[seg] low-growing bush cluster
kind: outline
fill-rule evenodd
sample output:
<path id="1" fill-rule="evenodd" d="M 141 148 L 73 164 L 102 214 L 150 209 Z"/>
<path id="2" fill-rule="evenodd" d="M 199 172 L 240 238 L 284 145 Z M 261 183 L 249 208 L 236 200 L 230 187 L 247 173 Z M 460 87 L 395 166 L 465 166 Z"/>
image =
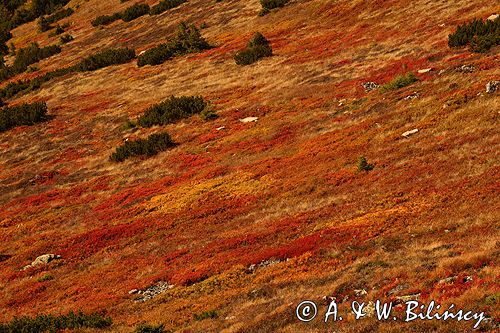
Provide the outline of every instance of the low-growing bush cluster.
<path id="1" fill-rule="evenodd" d="M 145 4 L 134 4 L 134 5 L 125 9 L 124 11 L 115 13 L 111 15 L 106 15 L 100 16 L 94 19 L 91 23 L 94 26 L 107 25 L 111 23 L 120 19 L 124 21 L 124 22 L 128 22 L 145 15 L 150 13 L 150 9 L 149 5 Z"/>
<path id="2" fill-rule="evenodd" d="M 262 8 L 261 12 L 258 14 L 261 16 L 267 14 L 270 10 L 278 8 L 283 7 L 290 1 L 288 0 L 260 0 L 260 1 Z"/>
<path id="3" fill-rule="evenodd" d="M 199 52 L 211 48 L 208 43 L 201 35 L 198 28 L 193 25 L 189 25 L 183 22 L 181 23 L 175 36 L 169 41 L 167 43 L 161 44 L 147 51 L 142 55 L 138 57 L 138 66 L 141 67 L 147 65 L 159 65 L 175 56 L 185 55 L 186 54 Z"/>
<path id="4" fill-rule="evenodd" d="M 410 85 L 418 81 L 416 77 L 413 73 L 409 72 L 409 73 L 402 75 L 399 76 L 395 78 L 390 82 L 380 87 L 380 92 L 385 92 L 391 90 L 396 90 Z"/>
<path id="5" fill-rule="evenodd" d="M 57 316 L 51 315 L 40 315 L 34 318 L 27 317 L 15 318 L 8 323 L 4 324 L 0 324 L 0 333 L 17 333 L 28 332 L 26 333 L 59 332 L 69 329 L 94 328 L 106 328 L 112 326 L 112 319 L 109 317 L 105 317 L 98 313 L 86 314 L 79 312 L 78 313 L 70 312 L 69 314 Z"/>
<path id="6" fill-rule="evenodd" d="M 30 46 L 20 49 L 16 53 L 16 57 L 12 66 L 4 66 L 2 69 L 0 66 L 0 81 L 5 80 L 15 75 L 23 72 L 31 65 L 41 60 L 61 52 L 61 48 L 57 45 L 53 45 L 41 48 L 39 46 L 37 43 L 32 43 Z"/>
<path id="7" fill-rule="evenodd" d="M 0 98 L 7 99 L 12 97 L 21 92 L 27 93 L 39 88 L 43 83 L 70 73 L 82 71 L 91 71 L 113 65 L 126 63 L 135 58 L 135 51 L 127 48 L 122 48 L 120 49 L 111 49 L 99 52 L 82 60 L 81 62 L 73 66 L 55 70 L 47 73 L 42 76 L 37 77 L 30 80 L 22 80 L 15 82 L 11 82 L 2 89 L 0 89 Z"/>
<path id="8" fill-rule="evenodd" d="M 241 65 L 248 65 L 253 63 L 264 57 L 272 56 L 272 48 L 269 42 L 261 33 L 257 32 L 251 40 L 247 43 L 247 48 L 243 50 L 238 52 L 234 57 L 236 64 Z"/>
<path id="9" fill-rule="evenodd" d="M 166 11 L 176 7 L 187 1 L 185 0 L 162 0 L 156 5 L 152 7 L 151 6 L 150 15 L 158 15 Z"/>
<path id="10" fill-rule="evenodd" d="M 26 1 L 19 1 L 15 7 L 10 10 L 7 9 L 5 14 L 6 18 L 5 22 L 9 27 L 10 30 L 20 25 L 34 20 L 44 15 L 49 15 L 60 9 L 70 2 L 70 0 L 32 0 L 30 7 L 24 6 Z"/>
<path id="11" fill-rule="evenodd" d="M 448 44 L 451 47 L 455 47 L 470 46 L 472 51 L 481 53 L 489 51 L 493 46 L 500 45 L 500 16 L 494 20 L 488 20 L 484 21 L 479 19 L 476 19 L 470 22 L 459 25 L 454 33 L 449 35 Z"/>
<path id="12" fill-rule="evenodd" d="M 153 156 L 160 152 L 168 149 L 175 146 L 175 144 L 172 140 L 169 134 L 164 132 L 165 133 L 151 134 L 148 138 L 144 139 L 139 139 L 132 141 L 127 141 L 122 145 L 116 148 L 116 150 L 110 157 L 111 161 L 116 162 L 121 162 L 131 157 L 137 156 L 141 156 L 148 157 Z"/>
<path id="13" fill-rule="evenodd" d="M 102 51 L 95 54 L 84 59 L 78 64 L 74 67 L 76 71 L 92 71 L 109 66 L 117 64 L 121 64 L 126 63 L 130 61 L 136 57 L 134 50 L 126 48 L 120 48 L 118 49 L 111 49 Z"/>
<path id="14" fill-rule="evenodd" d="M 72 8 L 68 8 L 66 9 L 62 9 L 49 16 L 42 16 L 39 18 L 38 25 L 40 32 L 44 32 L 52 29 L 55 27 L 51 25 L 60 20 L 73 14 L 74 10 Z"/>
<path id="15" fill-rule="evenodd" d="M 138 124 L 143 127 L 150 127 L 156 125 L 165 125 L 174 123 L 184 118 L 203 112 L 207 106 L 207 104 L 201 96 L 183 96 L 179 97 L 171 96 L 170 98 L 158 104 L 153 105 L 146 110 L 143 115 L 136 120 Z"/>
<path id="16" fill-rule="evenodd" d="M 30 104 L 25 104 L 9 107 L 11 106 L 6 106 L 0 109 L 0 132 L 6 131 L 13 128 L 18 126 L 29 125 L 33 125 L 40 122 L 47 120 L 47 105 L 43 102 L 37 102 Z"/>

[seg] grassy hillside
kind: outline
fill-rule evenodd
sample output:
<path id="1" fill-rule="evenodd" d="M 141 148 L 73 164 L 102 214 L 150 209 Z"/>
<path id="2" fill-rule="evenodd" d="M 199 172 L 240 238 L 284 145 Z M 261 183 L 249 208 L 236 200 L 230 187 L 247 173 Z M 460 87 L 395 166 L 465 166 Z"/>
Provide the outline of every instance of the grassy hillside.
<path id="1" fill-rule="evenodd" d="M 75 9 L 73 14 L 57 22 L 74 40 L 61 45 L 61 52 L 30 65 L 36 67 L 2 81 L 0 88 L 80 64 L 82 60 L 106 50 L 128 48 L 141 58 L 141 53 L 164 43 L 170 45 L 164 63 L 139 67 L 132 53 L 124 62 L 111 56 L 93 71 L 63 70 L 44 82 L 2 100 L 10 108 L 27 103 L 44 102 L 49 110 L 43 122 L 14 127 L 0 133 L 0 309 L 0 323 L 7 323 L 15 317 L 48 314 L 59 316 L 73 312 L 100 313 L 113 319 L 111 328 L 87 328 L 88 332 L 132 332 L 140 323 L 163 324 L 165 332 L 324 332 L 327 327 L 338 332 L 472 332 L 473 322 L 442 321 L 386 322 L 344 315 L 344 321 L 326 325 L 321 318 L 302 324 L 295 316 L 295 307 L 304 299 L 315 301 L 324 315 L 330 297 L 335 297 L 345 315 L 352 300 L 373 301 L 377 299 L 399 303 L 408 298 L 487 313 L 480 329 L 493 331 L 499 328 L 499 147 L 500 92 L 486 93 L 486 84 L 500 79 L 499 45 L 479 54 L 467 47 L 449 48 L 448 37 L 461 24 L 500 12 L 500 6 L 492 2 L 463 0 L 434 2 L 421 0 L 352 1 L 294 0 L 259 17 L 262 7 L 258 0 L 187 1 L 161 13 L 95 27 L 91 23 L 96 17 L 124 11 L 136 1 L 71 0 L 65 7 Z M 174 96 L 202 96 L 205 110 L 182 110 L 174 121 L 142 128 L 137 120 L 149 109 Z M 13 28 L 10 41 L 18 51 L 36 41 L 40 47 L 59 44 L 60 35 L 40 31 L 36 20 Z M 140 142 L 157 133 L 169 133 L 168 149 L 142 154 L 136 152 L 119 163 L 109 159 L 119 146 Z M 273 54 L 244 67 L 236 64 L 234 58 L 259 31 L 269 42 Z M 22 269 L 42 254 L 60 254 L 60 259 Z M 198 48 L 200 39 L 191 28 L 178 32 L 181 22 L 194 25 L 208 45 Z M 382 87 L 367 92 L 362 83 L 375 82 Z M 8 67 L 16 60 L 14 54 L 4 57 Z M 159 1 L 143 1 L 153 8 Z"/>

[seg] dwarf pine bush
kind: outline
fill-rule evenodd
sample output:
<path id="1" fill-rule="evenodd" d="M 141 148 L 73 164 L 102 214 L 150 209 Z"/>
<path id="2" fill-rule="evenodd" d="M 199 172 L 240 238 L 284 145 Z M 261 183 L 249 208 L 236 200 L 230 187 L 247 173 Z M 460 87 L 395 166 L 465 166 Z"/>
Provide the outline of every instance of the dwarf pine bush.
<path id="1" fill-rule="evenodd" d="M 164 151 L 176 145 L 175 144 L 168 133 L 164 132 L 165 133 L 153 134 L 145 139 L 140 139 L 133 141 L 127 141 L 122 145 L 116 148 L 116 150 L 110 157 L 111 161 L 116 162 L 121 162 L 131 157 L 138 156 L 143 156 L 148 157 L 153 156 L 162 151 Z"/>
<path id="2" fill-rule="evenodd" d="M 145 4 L 136 4 L 126 9 L 121 13 L 121 17 L 124 22 L 128 22 L 147 14 L 151 11 L 149 5 Z"/>
<path id="3" fill-rule="evenodd" d="M 500 44 L 500 17 L 493 20 L 488 20 L 484 21 L 480 19 L 474 19 L 473 21 L 459 25 L 454 33 L 449 35 L 448 44 L 451 48 L 455 47 L 470 46 L 473 52 L 487 52 L 492 47 Z"/>
<path id="4" fill-rule="evenodd" d="M 119 48 L 117 49 L 110 49 L 99 52 L 82 60 L 80 63 L 75 66 L 75 71 L 92 71 L 109 66 L 113 65 L 126 63 L 135 58 L 135 51 L 131 49 L 125 48 Z"/>
<path id="5" fill-rule="evenodd" d="M 277 8 L 283 7 L 290 1 L 288 0 L 260 0 L 260 1 L 262 8 L 261 13 L 260 11 L 259 15 L 262 16 L 266 14 L 271 10 Z"/>
<path id="6" fill-rule="evenodd" d="M 171 96 L 170 98 L 158 104 L 153 105 L 146 110 L 143 115 L 138 118 L 137 123 L 143 127 L 150 127 L 156 125 L 165 125 L 173 123 L 196 114 L 202 113 L 208 105 L 201 96 L 185 96 L 177 97 Z"/>
<path id="7" fill-rule="evenodd" d="M 369 171 L 373 169 L 374 167 L 374 165 L 373 164 L 369 164 L 366 158 L 367 157 L 361 156 L 358 158 L 358 162 L 357 166 L 358 172 L 365 171 Z"/>
<path id="8" fill-rule="evenodd" d="M 142 324 L 137 325 L 133 332 L 134 333 L 166 333 L 165 329 L 163 324 L 156 325 L 152 325 L 144 323 L 140 323 Z"/>
<path id="9" fill-rule="evenodd" d="M 150 11 L 150 15 L 158 15 L 168 10 L 176 7 L 180 5 L 181 4 L 186 2 L 186 0 L 162 0 L 156 5 L 152 7 Z"/>
<path id="10" fill-rule="evenodd" d="M 248 65 L 253 63 L 264 57 L 272 56 L 272 48 L 269 42 L 261 33 L 257 32 L 251 40 L 247 44 L 247 48 L 238 52 L 234 57 L 236 64 L 241 65 Z"/>
<path id="11" fill-rule="evenodd" d="M 121 13 L 115 13 L 111 15 L 104 15 L 96 17 L 95 19 L 91 21 L 92 26 L 96 27 L 102 25 L 108 25 L 117 20 L 121 19 Z"/>
<path id="12" fill-rule="evenodd" d="M 380 90 L 381 92 L 385 92 L 391 90 L 396 90 L 405 87 L 414 83 L 418 81 L 418 80 L 413 73 L 409 72 L 409 73 L 402 75 L 399 76 L 395 78 L 390 82 L 382 86 L 381 86 Z"/>
<path id="13" fill-rule="evenodd" d="M 161 64 L 175 56 L 179 56 L 191 53 L 201 52 L 202 51 L 211 48 L 208 43 L 201 35 L 198 28 L 193 25 L 189 25 L 183 22 L 179 26 L 177 33 L 171 40 L 166 43 L 161 44 L 147 51 L 142 55 L 138 57 L 138 66 L 141 67 L 147 65 L 157 65 Z"/>
<path id="14" fill-rule="evenodd" d="M 41 122 L 47 119 L 47 105 L 43 102 L 37 102 L 30 104 L 24 104 L 10 107 L 6 106 L 0 109 L 0 132 L 6 131 L 15 127 L 25 125 L 33 125 L 37 123 Z"/>
<path id="15" fill-rule="evenodd" d="M 40 315 L 33 318 L 27 317 L 15 318 L 8 323 L 4 324 L 0 324 L 0 333 L 17 333 L 28 332 L 26 333 L 59 332 L 69 329 L 94 328 L 106 328 L 112 326 L 112 319 L 109 317 L 105 317 L 98 313 L 86 314 L 79 312 L 78 313 L 70 312 L 69 314 L 57 316 L 49 315 Z"/>

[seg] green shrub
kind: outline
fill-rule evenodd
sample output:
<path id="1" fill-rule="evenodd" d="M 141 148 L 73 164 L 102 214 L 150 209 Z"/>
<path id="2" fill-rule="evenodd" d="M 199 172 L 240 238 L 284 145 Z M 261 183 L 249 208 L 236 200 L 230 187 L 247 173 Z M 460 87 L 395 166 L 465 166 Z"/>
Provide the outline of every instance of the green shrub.
<path id="1" fill-rule="evenodd" d="M 37 102 L 30 104 L 24 104 L 11 107 L 7 106 L 0 109 L 0 132 L 6 131 L 13 128 L 18 126 L 29 125 L 33 125 L 40 122 L 47 120 L 47 105 L 43 102 Z"/>
<path id="2" fill-rule="evenodd" d="M 120 19 L 121 19 L 121 13 L 115 13 L 111 15 L 104 15 L 96 17 L 93 21 L 91 21 L 92 26 L 96 27 L 102 25 L 108 25 Z"/>
<path id="3" fill-rule="evenodd" d="M 44 282 L 49 281 L 54 279 L 54 277 L 50 274 L 43 274 L 45 275 L 41 276 L 38 278 L 37 279 L 38 282 Z"/>
<path id="4" fill-rule="evenodd" d="M 492 47 L 500 44 L 500 16 L 494 20 L 488 20 L 484 21 L 479 19 L 474 19 L 473 21 L 459 25 L 454 33 L 449 35 L 448 40 L 448 44 L 451 48 L 456 47 L 460 47 L 468 45 L 471 46 L 471 50 L 475 52 L 487 52 Z"/>
<path id="5" fill-rule="evenodd" d="M 71 312 L 69 314 L 57 316 L 49 315 L 40 315 L 34 318 L 27 317 L 15 318 L 8 323 L 4 324 L 0 324 L 0 333 L 25 333 L 60 332 L 67 329 L 94 328 L 106 328 L 112 325 L 112 321 L 110 317 L 105 317 L 98 313 L 94 313 L 87 315 L 80 312 L 77 313 Z"/>
<path id="6" fill-rule="evenodd" d="M 159 45 L 147 51 L 142 55 L 138 57 L 138 66 L 141 67 L 145 65 L 157 65 L 161 64 L 175 56 L 179 56 L 191 53 L 201 52 L 202 51 L 210 48 L 210 46 L 206 40 L 202 36 L 198 29 L 193 25 L 188 25 L 184 22 L 179 25 L 177 33 L 169 42 Z"/>
<path id="7" fill-rule="evenodd" d="M 394 79 L 390 82 L 380 87 L 380 91 L 382 92 L 386 92 L 386 91 L 399 89 L 410 85 L 418 81 L 418 80 L 413 73 L 409 72 L 409 73 L 402 75 L 399 76 Z"/>
<path id="8" fill-rule="evenodd" d="M 164 329 L 164 325 L 163 324 L 155 325 L 151 325 L 143 323 L 142 323 L 138 325 L 133 332 L 134 333 L 166 333 Z"/>
<path id="9" fill-rule="evenodd" d="M 243 50 L 238 52 L 234 57 L 236 64 L 241 65 L 248 65 L 253 63 L 264 57 L 272 56 L 272 48 L 269 42 L 261 33 L 257 32 L 251 40 L 247 43 L 247 48 Z"/>
<path id="10" fill-rule="evenodd" d="M 75 39 L 74 38 L 74 37 L 68 34 L 66 34 L 60 37 L 60 44 L 65 44 Z"/>
<path id="11" fill-rule="evenodd" d="M 150 135 L 147 139 L 140 139 L 133 141 L 127 141 L 121 146 L 117 147 L 115 152 L 110 156 L 111 161 L 116 162 L 121 162 L 127 159 L 134 156 L 144 156 L 148 157 L 153 156 L 162 151 L 164 151 L 176 145 L 175 144 L 168 133 L 164 132 L 165 133 L 154 134 Z"/>
<path id="12" fill-rule="evenodd" d="M 74 12 L 75 11 L 71 8 L 65 8 L 67 9 L 62 9 L 46 17 L 46 21 L 50 24 L 54 23 L 64 18 L 71 16 Z"/>
<path id="13" fill-rule="evenodd" d="M 199 113 L 203 112 L 207 106 L 207 103 L 199 96 L 185 96 L 177 97 L 171 96 L 170 98 L 158 104 L 153 105 L 146 110 L 143 115 L 138 118 L 137 123 L 143 127 L 150 127 L 156 125 L 165 125 L 170 124 Z"/>
<path id="14" fill-rule="evenodd" d="M 187 1 L 185 0 L 162 0 L 161 2 L 156 5 L 152 7 L 150 11 L 150 15 L 157 15 L 176 7 L 185 2 Z"/>
<path id="15" fill-rule="evenodd" d="M 193 315 L 195 319 L 195 320 L 200 321 L 206 319 L 213 319 L 218 317 L 218 315 L 217 311 L 213 310 L 209 311 L 205 311 L 199 314 L 195 314 Z"/>
<path id="16" fill-rule="evenodd" d="M 262 10 L 260 14 L 261 16 L 266 14 L 267 13 L 271 10 L 277 8 L 283 7 L 290 1 L 288 0 L 260 0 L 261 6 L 262 6 Z"/>
<path id="17" fill-rule="evenodd" d="M 82 60 L 82 61 L 74 67 L 78 71 L 92 71 L 109 66 L 113 65 L 126 63 L 130 61 L 135 58 L 135 51 L 131 49 L 125 48 L 121 48 L 117 49 L 111 49 L 99 52 Z"/>
<path id="18" fill-rule="evenodd" d="M 360 156 L 358 159 L 358 163 L 357 166 L 358 172 L 365 171 L 369 171 L 373 169 L 374 167 L 374 165 L 368 163 L 366 158 L 364 156 Z"/>
<path id="19" fill-rule="evenodd" d="M 124 22 L 128 22 L 147 14 L 151 11 L 149 5 L 145 4 L 136 4 L 126 9 L 121 13 L 121 17 Z"/>
<path id="20" fill-rule="evenodd" d="M 40 32 L 44 32 L 52 29 L 53 28 L 44 16 L 41 16 L 38 22 L 38 28 Z"/>

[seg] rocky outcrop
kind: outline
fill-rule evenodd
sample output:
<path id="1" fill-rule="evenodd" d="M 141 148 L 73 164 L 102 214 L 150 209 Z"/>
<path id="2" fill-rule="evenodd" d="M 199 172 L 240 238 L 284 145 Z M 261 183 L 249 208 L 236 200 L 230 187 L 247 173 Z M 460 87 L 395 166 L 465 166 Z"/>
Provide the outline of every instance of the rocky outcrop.
<path id="1" fill-rule="evenodd" d="M 32 263 L 28 265 L 23 267 L 23 270 L 29 269 L 30 268 L 39 266 L 46 265 L 52 261 L 56 260 L 61 259 L 61 256 L 60 255 L 50 254 L 43 254 L 45 255 L 38 256 Z"/>
<path id="2" fill-rule="evenodd" d="M 492 94 L 498 91 L 500 87 L 500 81 L 491 81 L 487 83 L 486 88 L 486 93 L 491 94 Z"/>
<path id="3" fill-rule="evenodd" d="M 371 91 L 379 88 L 380 86 L 380 85 L 374 82 L 364 82 L 366 83 L 362 83 L 362 87 L 364 88 L 367 93 Z"/>

